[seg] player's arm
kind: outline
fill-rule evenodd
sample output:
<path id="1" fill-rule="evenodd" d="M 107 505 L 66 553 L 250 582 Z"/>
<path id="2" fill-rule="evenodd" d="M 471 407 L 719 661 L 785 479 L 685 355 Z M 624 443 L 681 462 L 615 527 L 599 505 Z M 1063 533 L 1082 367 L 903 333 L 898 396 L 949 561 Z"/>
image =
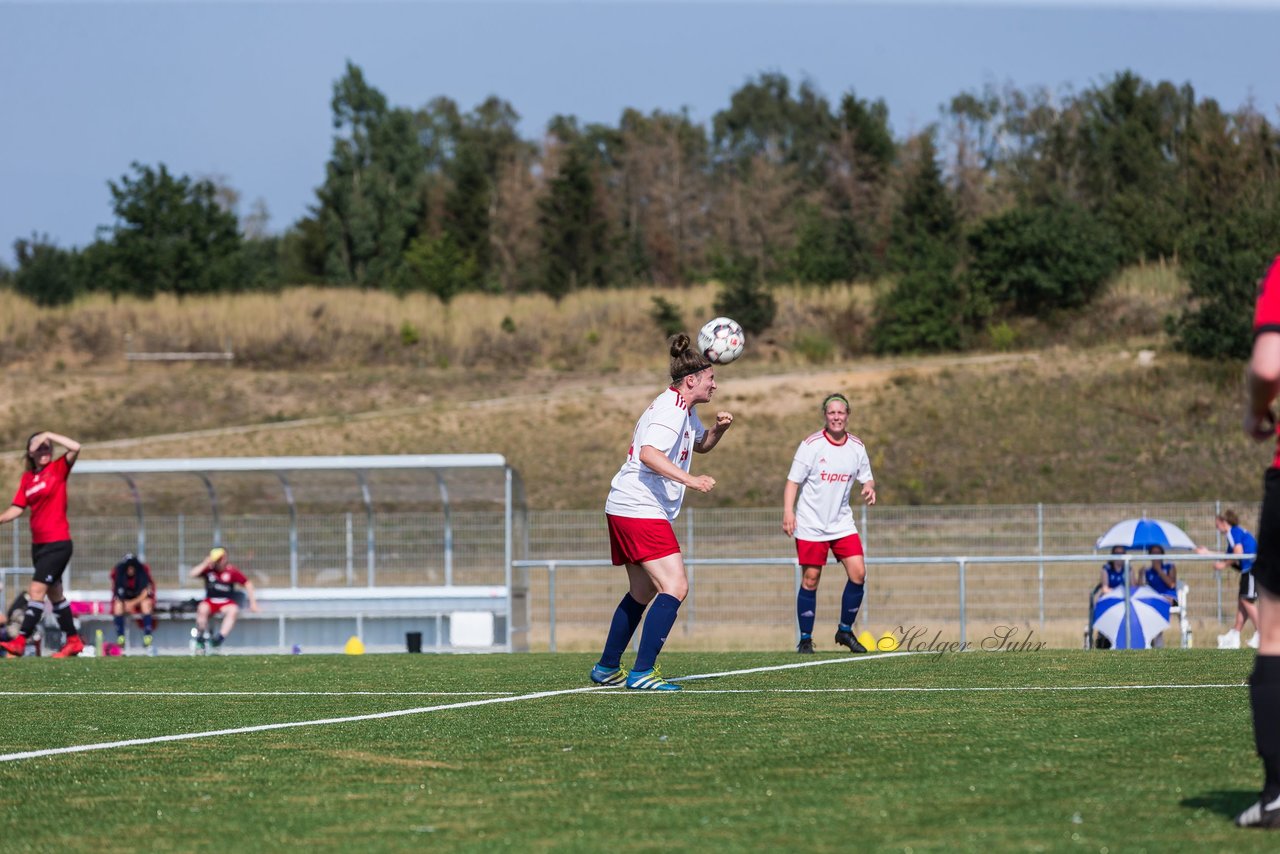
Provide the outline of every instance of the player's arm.
<path id="1" fill-rule="evenodd" d="M 870 479 L 862 483 L 861 496 L 864 501 L 869 505 L 875 505 L 876 501 L 875 484 L 874 479 Z"/>
<path id="2" fill-rule="evenodd" d="M 26 508 L 15 504 L 12 504 L 0 514 L 0 523 L 10 522 L 22 515 Z"/>
<path id="3" fill-rule="evenodd" d="M 716 446 L 721 437 L 733 423 L 733 414 L 724 410 L 717 413 L 715 422 L 712 427 L 704 431 L 703 435 L 694 445 L 695 452 L 706 453 Z"/>
<path id="4" fill-rule="evenodd" d="M 208 570 L 211 564 L 207 557 L 191 569 L 189 577 L 194 578 L 198 578 L 204 575 Z"/>
<path id="5" fill-rule="evenodd" d="M 1244 431 L 1254 439 L 1263 440 L 1275 435 L 1276 420 L 1270 406 L 1280 392 L 1280 332 L 1264 331 L 1257 335 L 1246 374 L 1248 391 L 1244 421 Z"/>
<path id="6" fill-rule="evenodd" d="M 1156 565 L 1156 569 L 1157 573 L 1165 583 L 1171 587 L 1176 587 L 1176 565 L 1168 563 L 1166 571 L 1165 564 L 1161 563 Z"/>
<path id="7" fill-rule="evenodd" d="M 259 608 L 256 597 L 256 592 L 255 587 L 252 581 L 246 579 L 243 584 L 249 603 L 249 607 L 252 612 L 259 612 Z"/>
<path id="8" fill-rule="evenodd" d="M 715 484 L 715 480 L 707 475 L 694 476 L 673 463 L 667 458 L 666 453 L 651 445 L 643 445 L 640 450 L 638 458 L 640 462 L 660 476 L 705 493 L 711 491 Z"/>
<path id="9" fill-rule="evenodd" d="M 1107 568 L 1105 565 L 1100 571 L 1100 594 L 1105 594 L 1111 591 L 1108 582 L 1108 573 Z"/>
<path id="10" fill-rule="evenodd" d="M 66 449 L 65 461 L 68 466 L 73 465 L 76 460 L 81 449 L 80 443 L 63 435 L 48 431 L 45 431 L 32 439 L 30 445 L 37 447 L 47 440 L 60 445 Z"/>
<path id="11" fill-rule="evenodd" d="M 789 536 L 793 536 L 796 529 L 796 521 L 794 509 L 800 484 L 788 479 L 784 485 L 782 530 Z"/>

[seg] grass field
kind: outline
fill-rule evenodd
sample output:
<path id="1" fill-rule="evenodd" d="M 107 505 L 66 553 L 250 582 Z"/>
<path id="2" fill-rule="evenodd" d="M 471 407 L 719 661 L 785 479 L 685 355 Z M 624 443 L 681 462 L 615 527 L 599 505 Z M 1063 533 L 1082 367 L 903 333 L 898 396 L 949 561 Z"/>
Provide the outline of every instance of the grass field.
<path id="1" fill-rule="evenodd" d="M 3 840 L 24 850 L 475 850 L 915 850 L 1265 850 L 1275 837 L 1233 828 L 1229 817 L 1252 801 L 1260 780 L 1243 681 L 1252 663 L 1248 651 L 1167 650 L 1136 653 L 1028 652 L 799 657 L 775 653 L 692 654 L 671 650 L 662 659 L 668 676 L 721 675 L 687 681 L 685 691 L 671 696 L 588 687 L 589 655 L 251 657 L 0 662 L 9 696 L 0 737 Z M 316 724 L 187 738 L 14 760 L 15 753 L 302 721 Z"/>

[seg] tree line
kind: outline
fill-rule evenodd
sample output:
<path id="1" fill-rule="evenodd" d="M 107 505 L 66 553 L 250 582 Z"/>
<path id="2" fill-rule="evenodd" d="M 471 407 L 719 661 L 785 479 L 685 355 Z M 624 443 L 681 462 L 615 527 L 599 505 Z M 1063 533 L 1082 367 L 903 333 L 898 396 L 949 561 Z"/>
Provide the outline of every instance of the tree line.
<path id="1" fill-rule="evenodd" d="M 230 188 L 141 163 L 108 184 L 115 220 L 85 249 L 63 249 L 37 236 L 16 241 L 17 270 L 2 272 L 9 285 L 43 305 L 65 303 L 86 290 L 146 296 L 265 289 L 318 282 L 435 295 L 446 303 L 460 292 L 546 293 L 556 300 L 579 289 L 654 285 L 676 287 L 713 278 L 724 283 L 717 306 L 756 332 L 768 326 L 775 307 L 769 288 L 779 283 L 829 284 L 887 276 L 860 348 L 882 352 L 959 350 L 980 343 L 1011 318 L 1068 312 L 1087 304 L 1118 267 L 1147 260 L 1176 259 L 1188 278 L 1194 301 L 1168 325 L 1182 348 L 1203 357 L 1239 357 L 1247 351 L 1253 288 L 1267 260 L 1280 250 L 1280 134 L 1252 104 L 1228 111 L 1187 84 L 1153 83 L 1128 70 L 1076 94 L 990 86 L 953 97 L 936 122 L 906 137 L 894 137 L 886 104 L 848 91 L 831 101 L 812 84 L 765 72 L 747 81 L 704 126 L 683 112 L 625 110 L 615 127 L 556 115 L 537 142 L 520 138 L 515 107 L 495 96 L 467 111 L 445 96 L 416 109 L 394 105 L 350 62 L 332 88 L 333 147 L 309 214 L 278 235 L 267 234 L 262 208 L 239 220 Z M 657 301 L 654 320 L 669 325 L 669 306 Z"/>

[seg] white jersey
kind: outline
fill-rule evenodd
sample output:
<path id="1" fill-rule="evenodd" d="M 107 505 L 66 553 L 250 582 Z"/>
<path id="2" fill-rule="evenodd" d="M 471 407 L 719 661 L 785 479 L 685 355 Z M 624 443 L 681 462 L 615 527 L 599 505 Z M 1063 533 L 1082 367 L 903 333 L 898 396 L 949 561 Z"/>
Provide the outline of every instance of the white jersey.
<path id="1" fill-rule="evenodd" d="M 694 444 L 702 439 L 706 431 L 694 409 L 674 387 L 667 389 L 652 402 L 637 422 L 626 460 L 612 481 L 605 508 L 606 513 L 620 517 L 674 520 L 679 512 L 685 490 L 685 485 L 666 479 L 639 461 L 641 447 L 649 445 L 664 453 L 671 462 L 685 471 L 689 472 Z"/>
<path id="2" fill-rule="evenodd" d="M 823 429 L 809 436 L 799 444 L 787 479 L 800 485 L 798 501 L 795 510 L 796 521 L 795 538 L 818 542 L 834 540 L 858 532 L 849 502 L 854 480 L 863 485 L 873 479 L 868 456 L 861 440 L 847 432 L 841 444 L 834 444 Z"/>

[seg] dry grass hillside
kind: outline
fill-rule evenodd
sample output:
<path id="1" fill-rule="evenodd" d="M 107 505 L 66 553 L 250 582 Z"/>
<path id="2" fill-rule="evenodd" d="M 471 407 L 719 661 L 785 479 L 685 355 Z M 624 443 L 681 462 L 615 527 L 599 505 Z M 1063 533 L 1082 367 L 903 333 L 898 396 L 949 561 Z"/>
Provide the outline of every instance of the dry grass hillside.
<path id="1" fill-rule="evenodd" d="M 308 287 L 269 295 L 141 302 L 93 297 L 59 310 L 42 310 L 0 291 L 0 350 L 6 366 L 0 381 L 0 443 L 15 452 L 30 431 L 46 427 L 79 437 L 99 457 L 499 451 L 523 473 L 531 507 L 599 507 L 640 409 L 665 385 L 663 340 L 650 316 L 652 290 L 583 292 L 556 304 L 540 297 L 463 296 L 446 308 L 431 299 Z M 875 285 L 779 290 L 779 320 L 736 364 L 720 369 L 720 391 L 712 406 L 734 410 L 738 422 L 719 449 L 696 464 L 720 481 L 715 494 L 691 498 L 697 504 L 760 506 L 776 503 L 795 443 L 819 424 L 818 403 L 828 391 L 843 390 L 854 402 L 851 425 L 871 449 L 882 500 L 891 503 L 992 503 L 1175 500 L 1252 495 L 1268 452 L 1238 435 L 1239 366 L 1203 365 L 1173 354 L 1160 323 L 1187 298 L 1175 269 L 1128 270 L 1084 316 L 1027 321 L 995 337 L 1004 348 L 959 356 L 884 360 L 866 356 L 863 338 Z M 147 364 L 126 362 L 125 351 L 222 350 L 236 353 L 233 364 Z M 711 285 L 661 294 L 679 307 L 690 328 L 711 316 L 715 290 Z M 16 481 L 17 455 L 7 452 L 0 461 Z"/>

